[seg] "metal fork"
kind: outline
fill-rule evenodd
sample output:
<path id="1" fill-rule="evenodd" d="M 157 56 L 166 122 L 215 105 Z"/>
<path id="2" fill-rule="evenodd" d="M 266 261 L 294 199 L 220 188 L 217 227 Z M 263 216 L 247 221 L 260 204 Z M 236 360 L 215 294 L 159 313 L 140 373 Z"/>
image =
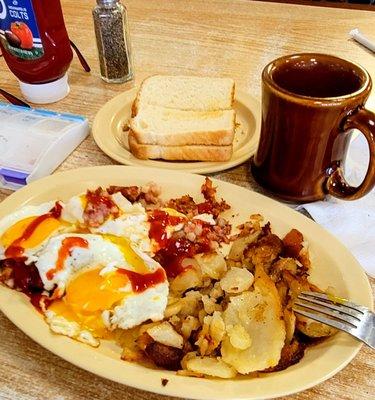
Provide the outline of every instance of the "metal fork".
<path id="1" fill-rule="evenodd" d="M 375 315 L 372 311 L 365 307 L 345 300 L 324 294 L 313 292 L 301 292 L 298 297 L 298 300 L 294 302 L 293 308 L 294 312 L 322 323 L 346 332 L 363 342 L 373 349 L 375 349 Z"/>

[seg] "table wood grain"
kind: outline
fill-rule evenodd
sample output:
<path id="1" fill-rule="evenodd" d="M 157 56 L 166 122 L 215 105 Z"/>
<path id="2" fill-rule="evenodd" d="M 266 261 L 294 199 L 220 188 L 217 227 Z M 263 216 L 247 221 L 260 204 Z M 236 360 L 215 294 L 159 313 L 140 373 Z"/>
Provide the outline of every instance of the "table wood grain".
<path id="1" fill-rule="evenodd" d="M 349 59 L 362 64 L 375 79 L 375 56 L 359 45 L 348 39 L 348 32 L 356 26 L 375 41 L 375 14 L 367 11 L 348 10 L 235 0 L 230 1 L 222 0 L 129 0 L 125 2 L 128 7 L 135 68 L 135 84 L 139 84 L 145 77 L 154 74 L 190 74 L 233 77 L 238 87 L 260 99 L 260 73 L 266 63 L 279 56 L 297 52 L 325 52 Z M 152 394 L 130 388 L 98 377 L 75 367 L 42 348 L 26 336 L 0 313 L 0 399 L 34 400 L 39 399 L 63 400 L 90 399 L 161 400 L 162 396 Z M 86 115 L 92 123 L 95 114 L 106 101 L 127 89 L 129 85 L 109 85 L 100 80 L 91 14 L 94 1 L 63 0 L 62 4 L 69 34 L 87 58 L 92 68 L 91 74 L 83 72 L 77 59 L 73 61 L 70 70 L 71 94 L 61 102 L 47 106 L 52 110 L 65 111 Z M 372 351 L 363 347 L 357 356 L 345 369 L 329 380 L 309 390 L 290 397 L 297 400 L 313 399 L 326 400 L 358 400 L 374 398 L 375 388 L 375 363 Z M 67 158 L 57 171 L 86 166 L 116 164 L 100 151 L 90 136 Z M 213 175 L 217 178 L 257 190 L 245 164 L 231 170 Z M 4 60 L 0 59 L 0 87 L 21 97 L 15 78 L 7 69 Z M 367 102 L 370 108 L 375 109 L 375 91 Z M 0 201 L 9 195 L 10 191 L 0 189 Z"/>

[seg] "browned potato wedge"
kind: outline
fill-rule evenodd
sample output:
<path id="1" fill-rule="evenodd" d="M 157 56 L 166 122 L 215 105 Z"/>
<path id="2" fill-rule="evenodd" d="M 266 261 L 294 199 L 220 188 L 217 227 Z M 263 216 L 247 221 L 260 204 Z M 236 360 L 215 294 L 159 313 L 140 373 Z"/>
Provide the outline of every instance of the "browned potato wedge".
<path id="1" fill-rule="evenodd" d="M 228 336 L 223 340 L 221 350 L 223 361 L 232 366 L 240 373 L 245 374 L 275 366 L 278 364 L 286 335 L 285 324 L 282 318 L 283 314 L 279 296 L 274 283 L 265 273 L 262 268 L 257 267 L 255 277 L 254 290 L 245 292 L 237 296 L 232 297 L 228 306 L 223 314 L 226 327 L 238 325 L 242 325 L 250 337 L 251 345 L 244 350 L 235 347 Z"/>
<path id="2" fill-rule="evenodd" d="M 155 342 L 161 343 L 168 346 L 177 348 L 182 349 L 184 342 L 183 337 L 175 331 L 175 330 L 169 322 L 165 321 L 153 326 L 146 331 Z"/>
<path id="3" fill-rule="evenodd" d="M 252 285 L 254 281 L 254 277 L 252 273 L 245 268 L 232 267 L 231 269 L 227 271 L 223 278 L 220 281 L 220 285 L 223 290 L 227 293 L 232 294 L 238 294 L 249 289 Z"/>
<path id="4" fill-rule="evenodd" d="M 167 346 L 163 344 L 156 342 L 151 342 L 146 346 L 145 351 L 146 355 L 158 366 L 170 370 L 177 370 L 181 368 L 181 360 L 183 357 L 183 350 L 173 347 Z"/>
<path id="5" fill-rule="evenodd" d="M 296 364 L 303 357 L 306 346 L 295 339 L 289 344 L 286 344 L 283 348 L 281 352 L 281 357 L 278 364 L 274 367 L 268 369 L 262 372 L 271 372 L 280 371 L 285 369 L 292 365 Z"/>
<path id="6" fill-rule="evenodd" d="M 336 333 L 336 329 L 330 327 L 326 325 L 312 320 L 297 314 L 296 315 L 296 327 L 299 331 L 308 336 L 313 338 L 330 336 Z M 292 299 L 292 303 L 302 291 L 312 291 L 316 290 L 316 286 L 309 283 L 305 275 L 300 276 L 294 275 L 289 271 L 283 271 L 283 279 L 289 287 L 290 291 L 290 295 Z"/>
<path id="7" fill-rule="evenodd" d="M 202 279 L 202 275 L 200 270 L 194 267 L 188 267 L 184 271 L 174 278 L 170 284 L 170 288 L 172 292 L 178 293 L 182 293 L 189 289 L 201 286 L 203 282 Z"/>
<path id="8" fill-rule="evenodd" d="M 232 378 L 236 376 L 236 370 L 232 367 L 219 358 L 203 357 L 195 357 L 187 360 L 186 364 L 186 368 L 190 371 L 196 373 L 210 376 L 214 377 L 227 378 Z"/>
<path id="9" fill-rule="evenodd" d="M 246 236 L 240 237 L 235 240 L 232 244 L 228 257 L 229 260 L 236 261 L 241 261 L 242 259 L 245 248 L 251 243 L 255 242 L 259 236 L 261 232 L 262 231 L 256 231 Z"/>
<path id="10" fill-rule="evenodd" d="M 336 329 L 329 326 L 312 320 L 296 314 L 296 327 L 299 331 L 308 336 L 312 338 L 319 338 L 324 337 L 331 336 L 337 332 Z"/>
<path id="11" fill-rule="evenodd" d="M 227 267 L 224 257 L 221 253 L 213 252 L 215 253 L 201 254 L 197 254 L 194 258 L 198 263 L 201 269 L 203 277 L 207 277 L 218 280 L 226 273 Z"/>

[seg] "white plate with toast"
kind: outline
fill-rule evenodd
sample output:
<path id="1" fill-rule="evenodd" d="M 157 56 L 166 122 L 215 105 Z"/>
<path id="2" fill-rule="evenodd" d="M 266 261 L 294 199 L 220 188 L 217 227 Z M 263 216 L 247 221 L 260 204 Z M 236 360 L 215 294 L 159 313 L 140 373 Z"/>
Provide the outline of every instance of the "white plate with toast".
<path id="1" fill-rule="evenodd" d="M 108 102 L 100 109 L 95 118 L 92 129 L 93 136 L 95 141 L 102 151 L 115 160 L 126 165 L 141 166 L 168 169 L 179 170 L 196 173 L 209 173 L 216 172 L 228 169 L 238 165 L 246 161 L 255 153 L 258 143 L 260 132 L 260 105 L 259 101 L 246 93 L 236 89 L 234 104 L 233 105 L 236 115 L 236 127 L 233 144 L 233 153 L 230 161 L 220 162 L 198 161 L 181 161 L 147 160 L 136 158 L 129 150 L 127 127 L 132 114 L 132 106 L 139 89 L 135 88 L 117 96 Z"/>

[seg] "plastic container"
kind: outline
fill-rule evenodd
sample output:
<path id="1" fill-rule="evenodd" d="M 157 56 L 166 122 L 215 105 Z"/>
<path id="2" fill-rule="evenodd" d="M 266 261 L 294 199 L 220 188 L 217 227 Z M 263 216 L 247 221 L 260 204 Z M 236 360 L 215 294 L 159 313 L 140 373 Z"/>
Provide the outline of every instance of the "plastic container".
<path id="1" fill-rule="evenodd" d="M 59 113 L 41 109 L 33 109 L 11 105 L 0 102 L 0 188 L 18 189 L 35 180 L 52 173 L 65 159 L 89 134 L 89 127 L 87 118 L 78 115 Z"/>
<path id="2" fill-rule="evenodd" d="M 60 100 L 70 92 L 67 77 L 67 72 L 73 57 L 69 39 L 64 22 L 60 0 L 9 0 L 0 0 L 0 45 L 2 53 L 8 66 L 20 82 L 20 88 L 27 101 L 41 104 L 50 103 Z"/>

